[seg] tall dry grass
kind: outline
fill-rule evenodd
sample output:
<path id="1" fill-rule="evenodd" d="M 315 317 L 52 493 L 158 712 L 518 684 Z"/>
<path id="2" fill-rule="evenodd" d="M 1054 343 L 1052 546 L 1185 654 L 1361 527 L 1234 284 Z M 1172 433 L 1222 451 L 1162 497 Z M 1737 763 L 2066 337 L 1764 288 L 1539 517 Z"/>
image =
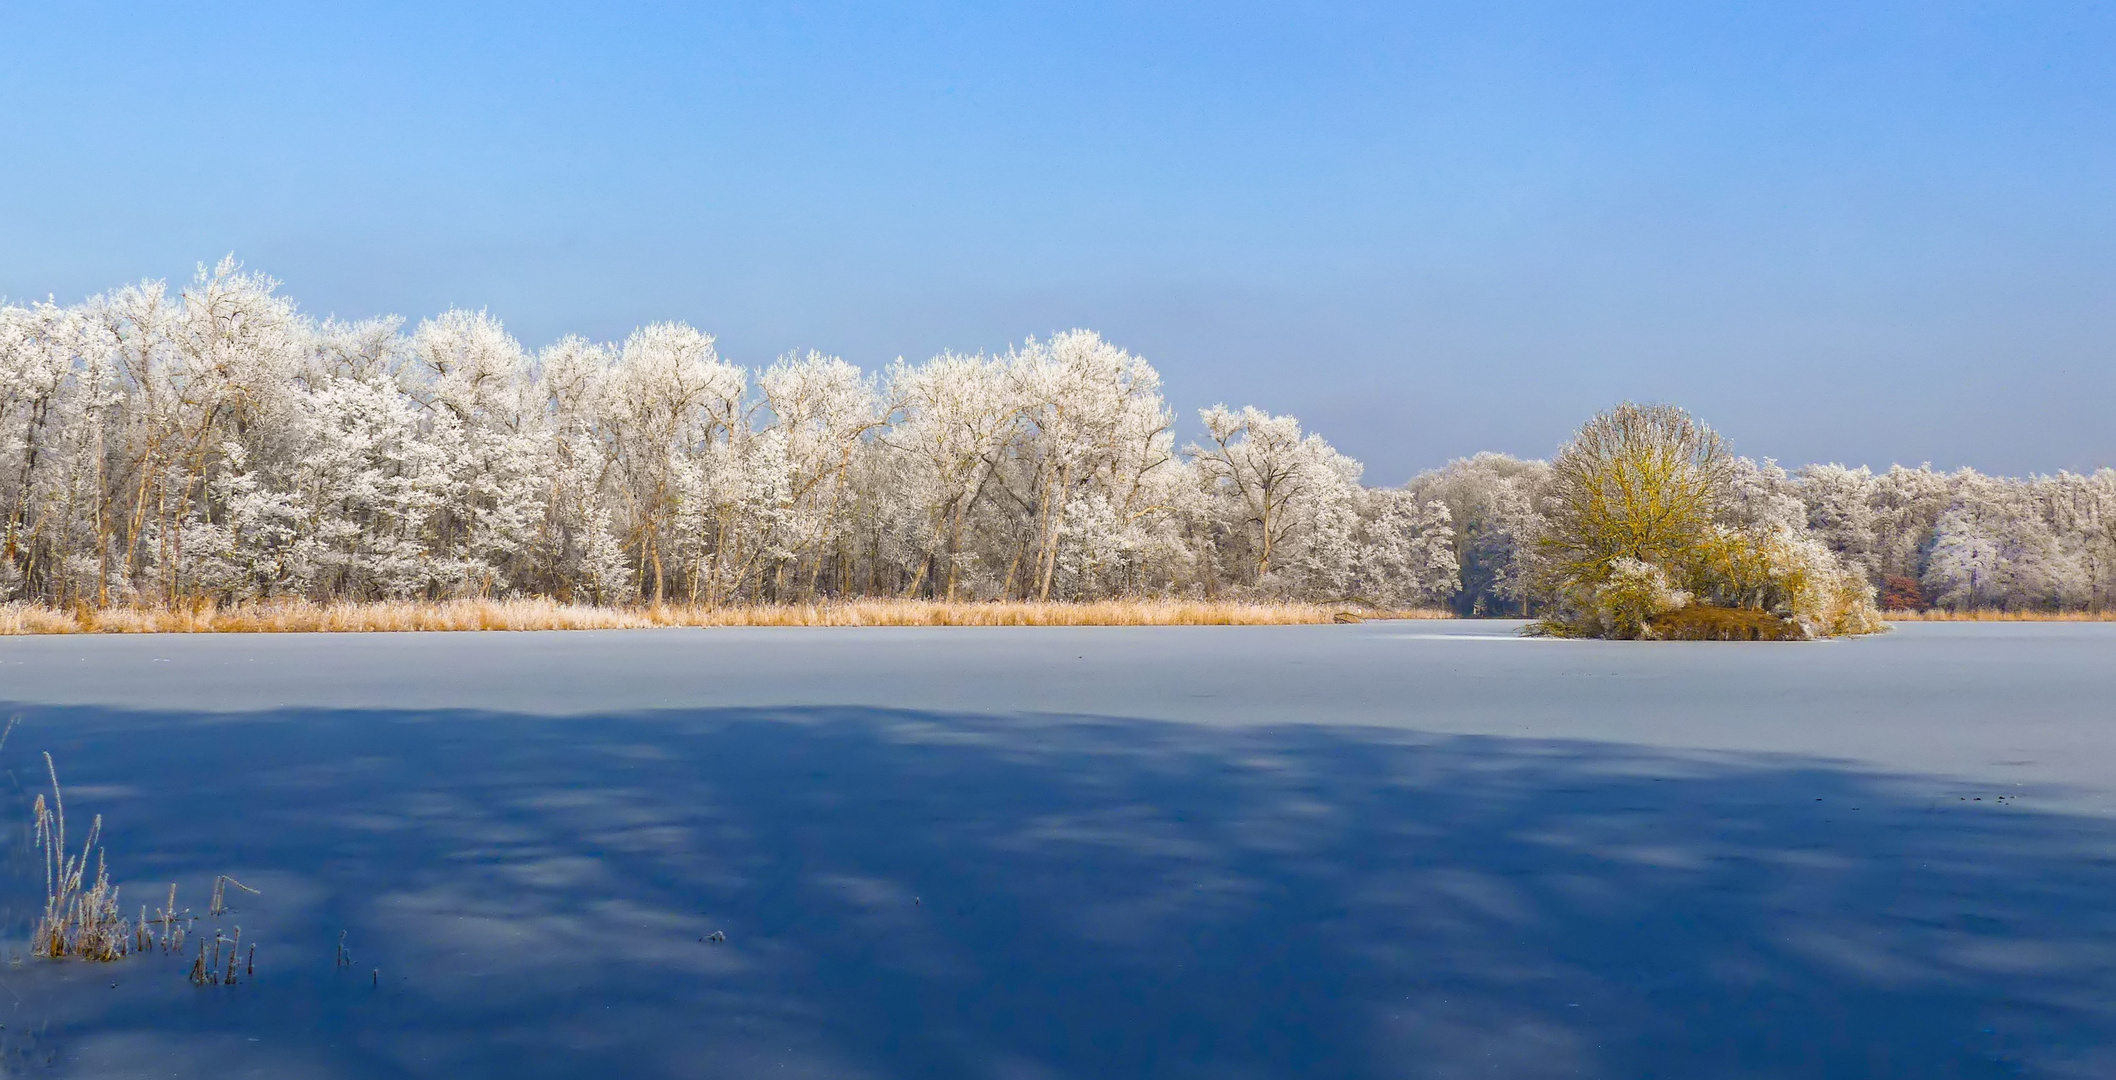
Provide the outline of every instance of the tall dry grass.
<path id="1" fill-rule="evenodd" d="M 1925 611 L 1892 610 L 1883 612 L 1883 618 L 1889 621 L 1928 622 L 2095 622 L 2116 621 L 2116 611 L 2084 612 L 2076 611 L 2064 612 L 2008 611 L 1990 610 L 1950 611 L 1934 609 Z"/>
<path id="2" fill-rule="evenodd" d="M 46 751 L 43 756 L 50 785 L 50 798 L 39 792 L 32 807 L 33 839 L 46 879 L 45 906 L 33 929 L 30 953 L 37 958 L 110 962 L 148 952 L 182 953 L 195 916 L 176 907 L 177 885 L 170 884 L 166 904 L 150 917 L 144 904 L 136 921 L 126 916 L 120 904 L 119 887 L 111 883 L 101 843 L 103 818 L 95 815 L 77 853 L 68 841 L 63 792 L 52 756 Z M 235 926 L 233 939 L 223 935 L 216 925 L 210 950 L 203 941 L 189 978 L 199 985 L 229 985 L 254 976 L 256 946 L 242 953 L 240 926 Z M 257 891 L 224 874 L 215 880 L 210 915 L 216 919 L 233 911 L 226 901 L 227 885 L 255 895 Z M 0 733 L 0 750 L 16 724 L 13 718 Z"/>
<path id="3" fill-rule="evenodd" d="M 470 600 L 320 604 L 298 601 L 224 607 L 78 609 L 71 611 L 28 605 L 0 605 L 0 635 L 94 633 L 497 631 L 620 629 L 665 627 L 1060 626 L 1289 625 L 1376 618 L 1451 618 L 1444 610 L 1369 611 L 1328 605 L 1251 603 L 1145 599 L 1084 602 L 954 602 L 872 599 L 800 604 L 722 607 L 667 605 L 656 607 L 596 607 L 540 599 Z"/>
<path id="4" fill-rule="evenodd" d="M 45 906 L 33 932 L 31 955 L 55 959 L 69 957 L 111 962 L 132 952 L 143 929 L 127 920 L 119 907 L 118 888 L 110 882 L 100 843 L 102 816 L 95 816 L 76 856 L 68 846 L 62 791 L 51 754 L 43 754 L 51 784 L 51 801 L 38 793 L 32 811 L 34 840 L 47 881 Z M 92 855 L 95 876 L 87 876 Z"/>

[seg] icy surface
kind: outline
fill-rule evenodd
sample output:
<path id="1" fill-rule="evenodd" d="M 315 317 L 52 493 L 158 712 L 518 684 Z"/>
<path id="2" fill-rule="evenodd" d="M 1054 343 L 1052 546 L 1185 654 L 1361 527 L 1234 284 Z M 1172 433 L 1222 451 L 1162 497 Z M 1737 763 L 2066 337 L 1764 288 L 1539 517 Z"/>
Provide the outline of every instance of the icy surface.
<path id="1" fill-rule="evenodd" d="M 263 890 L 221 921 L 260 946 L 254 982 L 197 989 L 176 957 L 0 967 L 0 1069 L 51 1076 L 1176 1077 L 2100 1076 L 2116 1064 L 2116 624 L 1909 625 L 1881 638 L 1808 644 L 1646 644 L 1523 640 L 1497 622 L 1277 628 L 728 630 L 529 634 L 0 638 L 0 714 L 23 717 L 5 750 L 11 828 L 4 930 L 19 944 L 37 887 L 22 825 L 45 749 L 58 759 L 75 820 L 102 812 L 128 905 L 159 901 L 171 880 L 196 910 L 219 872 Z M 355 964 L 332 968 L 341 930 Z"/>

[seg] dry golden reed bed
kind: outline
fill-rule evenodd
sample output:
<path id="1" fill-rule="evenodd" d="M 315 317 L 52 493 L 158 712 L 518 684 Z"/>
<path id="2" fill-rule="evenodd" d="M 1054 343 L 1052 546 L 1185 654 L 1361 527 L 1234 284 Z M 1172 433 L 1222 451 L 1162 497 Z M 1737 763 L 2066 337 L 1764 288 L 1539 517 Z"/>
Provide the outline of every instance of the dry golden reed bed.
<path id="1" fill-rule="evenodd" d="M 1322 605 L 1150 600 L 1082 602 L 949 602 L 883 599 L 803 604 L 728 607 L 602 607 L 566 604 L 545 599 L 471 600 L 437 602 L 386 602 L 351 604 L 276 603 L 227 607 L 205 605 L 196 609 L 84 608 L 73 611 L 26 605 L 0 605 L 0 635 L 94 633 L 506 631 L 728 626 L 1085 626 L 1276 625 L 1327 623 L 1349 614 L 1362 618 L 1445 618 L 1450 613 L 1436 610 L 1377 612 Z"/>
<path id="2" fill-rule="evenodd" d="M 2084 612 L 2050 612 L 1979 610 L 1960 612 L 1938 610 L 1922 611 L 1891 610 L 1883 612 L 1884 620 L 1914 622 L 1926 621 L 1941 622 L 2093 622 L 2116 621 L 2116 611 Z"/>

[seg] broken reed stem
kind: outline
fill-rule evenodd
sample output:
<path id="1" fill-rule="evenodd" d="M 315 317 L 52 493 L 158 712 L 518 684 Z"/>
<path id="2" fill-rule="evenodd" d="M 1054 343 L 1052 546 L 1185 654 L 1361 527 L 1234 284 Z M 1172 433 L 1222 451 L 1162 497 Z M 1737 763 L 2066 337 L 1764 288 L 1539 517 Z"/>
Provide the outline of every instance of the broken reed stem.
<path id="1" fill-rule="evenodd" d="M 229 885 L 253 895 L 258 895 L 258 891 L 247 886 L 227 875 L 220 875 L 215 879 L 209 905 L 209 916 L 218 917 L 230 910 L 225 901 L 225 887 Z"/>
<path id="2" fill-rule="evenodd" d="M 1448 611 L 1423 609 L 1381 611 L 1345 604 L 1241 602 L 1146 598 L 1069 602 L 861 599 L 761 605 L 601 607 L 529 598 L 317 604 L 299 600 L 223 607 L 208 603 L 195 608 L 116 608 L 69 611 L 20 604 L 0 605 L 0 635 L 73 633 L 350 632 L 603 629 L 671 627 L 1292 625 L 1330 623 L 1342 614 L 1366 618 L 1451 618 Z"/>

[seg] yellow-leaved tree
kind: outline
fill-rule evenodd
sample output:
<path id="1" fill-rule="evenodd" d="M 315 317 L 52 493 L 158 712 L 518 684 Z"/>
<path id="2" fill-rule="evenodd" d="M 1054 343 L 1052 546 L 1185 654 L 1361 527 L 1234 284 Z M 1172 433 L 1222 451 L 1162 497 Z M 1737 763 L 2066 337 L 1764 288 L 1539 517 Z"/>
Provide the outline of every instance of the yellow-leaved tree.
<path id="1" fill-rule="evenodd" d="M 1865 576 L 1841 561 L 1797 517 L 1759 518 L 1736 498 L 1736 481 L 1762 475 L 1755 463 L 1735 457 L 1725 439 L 1676 406 L 1624 403 L 1585 424 L 1553 460 L 1541 531 L 1534 543 L 1532 586 L 1545 615 L 1531 630 L 1557 636 L 1625 638 L 1802 638 L 1882 630 Z"/>

